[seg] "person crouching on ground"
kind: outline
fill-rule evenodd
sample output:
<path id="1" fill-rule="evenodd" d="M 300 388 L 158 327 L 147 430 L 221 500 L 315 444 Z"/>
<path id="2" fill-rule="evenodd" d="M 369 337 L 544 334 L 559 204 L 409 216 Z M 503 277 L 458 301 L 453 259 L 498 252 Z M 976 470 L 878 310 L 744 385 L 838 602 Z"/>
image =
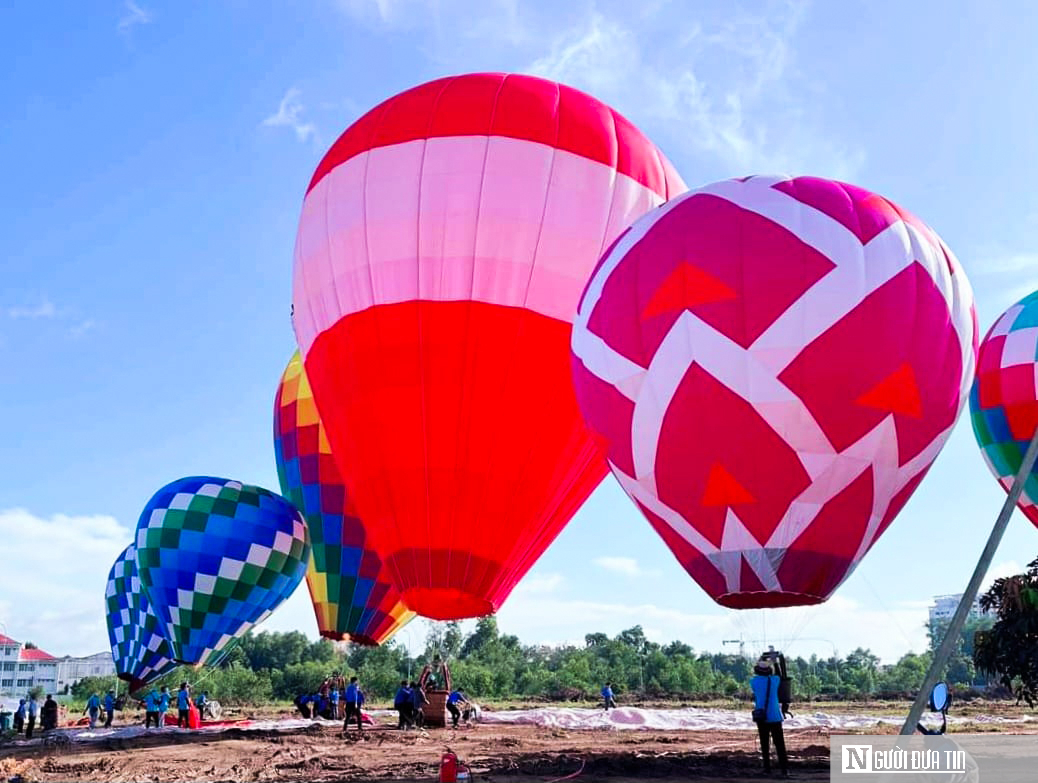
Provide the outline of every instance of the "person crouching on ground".
<path id="1" fill-rule="evenodd" d="M 352 676 L 345 692 L 345 714 L 343 730 L 347 730 L 352 717 L 356 715 L 358 730 L 362 731 L 362 717 L 360 708 L 363 702 L 363 694 L 359 686 L 357 676 Z"/>
<path id="2" fill-rule="evenodd" d="M 765 657 L 757 662 L 750 684 L 754 697 L 755 710 L 764 710 L 764 720 L 757 722 L 763 761 L 764 773 L 769 774 L 771 770 L 771 764 L 769 740 L 773 740 L 776 750 L 782 775 L 788 777 L 788 764 L 782 724 L 783 716 L 778 697 L 780 678 L 774 674 L 771 662 Z"/>
<path id="3" fill-rule="evenodd" d="M 601 695 L 603 699 L 603 709 L 607 711 L 611 708 L 616 708 L 616 704 L 613 691 L 611 687 L 611 683 L 607 682 L 601 690 Z"/>
<path id="4" fill-rule="evenodd" d="M 177 694 L 178 722 L 178 728 L 190 728 L 190 723 L 189 719 L 191 702 L 189 685 L 185 682 L 182 682 Z"/>

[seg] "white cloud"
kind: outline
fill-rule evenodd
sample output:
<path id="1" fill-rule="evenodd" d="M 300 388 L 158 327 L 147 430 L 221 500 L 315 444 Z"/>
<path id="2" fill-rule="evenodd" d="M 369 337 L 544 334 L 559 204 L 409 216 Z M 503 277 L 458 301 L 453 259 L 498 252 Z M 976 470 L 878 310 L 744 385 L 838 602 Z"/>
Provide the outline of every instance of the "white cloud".
<path id="1" fill-rule="evenodd" d="M 593 559 L 594 564 L 606 570 L 632 577 L 643 576 L 648 573 L 641 569 L 638 563 L 634 558 L 615 556 L 604 556 Z"/>
<path id="2" fill-rule="evenodd" d="M 153 16 L 150 11 L 144 9 L 132 0 L 125 0 L 124 6 L 125 12 L 118 22 L 117 27 L 118 31 L 122 33 L 127 33 L 134 27 L 139 25 L 150 24 L 153 20 Z"/>
<path id="3" fill-rule="evenodd" d="M 565 578 L 562 574 L 554 573 L 541 574 L 529 575 L 523 578 L 515 589 L 514 593 L 527 594 L 548 594 L 557 592 L 561 586 L 566 582 Z"/>
<path id="4" fill-rule="evenodd" d="M 988 280 L 993 284 L 998 293 L 997 303 L 999 307 L 999 313 L 1024 297 L 1038 290 L 1038 252 L 1026 251 L 996 251 L 988 253 L 985 259 L 975 264 L 970 264 L 969 274 Z"/>
<path id="5" fill-rule="evenodd" d="M 1021 574 L 1027 570 L 1026 566 L 1022 565 L 1014 560 L 999 563 L 990 567 L 982 583 L 980 595 L 989 590 L 996 580 Z"/>
<path id="6" fill-rule="evenodd" d="M 279 105 L 277 112 L 263 120 L 262 125 L 273 127 L 289 127 L 294 131 L 299 141 L 305 141 L 315 133 L 315 127 L 312 123 L 304 122 L 301 116 L 305 109 L 299 98 L 301 94 L 299 88 L 293 87 L 287 90 Z"/>
<path id="7" fill-rule="evenodd" d="M 585 89 L 633 118 L 645 118 L 674 127 L 673 142 L 695 153 L 716 159 L 740 174 L 766 172 L 808 173 L 850 179 L 865 161 L 862 150 L 837 144 L 810 115 L 810 105 L 800 97 L 807 91 L 795 70 L 791 42 L 804 16 L 805 4 L 798 2 L 780 4 L 774 13 L 745 12 L 735 8 L 718 21 L 684 21 L 680 16 L 667 18 L 651 10 L 633 23 L 597 11 L 554 39 L 550 51 L 534 60 L 525 71 Z M 675 28 L 667 34 L 658 28 L 665 23 Z"/>
<path id="8" fill-rule="evenodd" d="M 78 338 L 82 337 L 96 326 L 94 319 L 86 319 L 75 325 L 70 328 L 70 333 L 74 338 Z"/>
<path id="9" fill-rule="evenodd" d="M 635 625 L 641 625 L 650 641 L 661 643 L 680 640 L 700 651 L 736 651 L 739 645 L 723 644 L 725 640 L 743 640 L 747 655 L 756 655 L 771 644 L 791 655 L 809 657 L 812 653 L 828 658 L 835 650 L 842 658 L 859 646 L 870 648 L 885 663 L 894 663 L 907 651 L 922 652 L 927 648 L 925 625 L 927 613 L 925 608 L 882 610 L 867 608 L 852 600 L 836 596 L 820 606 L 773 610 L 725 610 L 719 607 L 715 613 L 698 613 L 656 604 L 631 604 L 570 600 L 523 594 L 517 591 L 498 613 L 502 632 L 516 634 L 525 644 L 583 644 L 586 633 L 603 632 L 611 636 Z"/>
<path id="10" fill-rule="evenodd" d="M 108 572 L 115 559 L 131 541 L 132 531 L 113 517 L 104 515 L 76 516 L 57 514 L 47 518 L 37 516 L 24 509 L 0 510 L 0 538 L 3 556 L 0 566 L 6 597 L 0 599 L 0 620 L 7 635 L 24 642 L 30 640 L 54 656 L 88 654 L 108 649 L 104 594 Z"/>
<path id="11" fill-rule="evenodd" d="M 52 302 L 44 298 L 38 305 L 30 306 L 16 306 L 8 308 L 8 314 L 11 319 L 28 319 L 51 318 L 55 317 L 57 313 L 56 309 Z"/>

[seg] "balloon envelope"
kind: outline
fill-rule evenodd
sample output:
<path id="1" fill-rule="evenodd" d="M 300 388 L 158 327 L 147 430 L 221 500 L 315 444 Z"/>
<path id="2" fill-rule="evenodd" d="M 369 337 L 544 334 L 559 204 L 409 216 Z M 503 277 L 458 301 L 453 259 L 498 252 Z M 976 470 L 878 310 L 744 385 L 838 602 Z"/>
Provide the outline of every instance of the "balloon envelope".
<path id="1" fill-rule="evenodd" d="M 977 375 L 970 397 L 971 416 L 974 432 L 988 466 L 1007 493 L 1023 461 L 1023 457 L 1038 425 L 1038 291 L 1010 307 L 995 323 L 980 346 Z M 1028 519 L 1038 527 L 1038 467 L 1027 476 L 1018 506 Z"/>
<path id="2" fill-rule="evenodd" d="M 356 515 L 332 454 L 298 352 L 290 361 L 282 377 L 275 399 L 274 418 L 275 457 L 282 491 L 305 515 L 311 541 L 311 554 L 306 575 L 321 635 L 327 638 L 371 645 L 383 643 L 415 615 L 400 602 L 399 594 L 392 585 L 378 555 L 366 546 L 367 535 L 363 523 Z"/>
<path id="3" fill-rule="evenodd" d="M 296 243 L 293 294 L 294 326 L 322 421 L 354 503 L 407 606 L 437 620 L 477 616 L 495 611 L 604 476 L 606 468 L 579 415 L 569 379 L 568 350 L 570 327 L 581 288 L 604 247 L 635 218 L 686 187 L 657 148 L 623 117 L 587 94 L 542 79 L 505 74 L 471 74 L 432 81 L 388 99 L 349 127 L 321 160 L 305 197 Z"/>
<path id="4" fill-rule="evenodd" d="M 130 545 L 121 553 L 110 570 L 106 588 L 106 618 L 113 659 L 118 677 L 130 683 L 130 692 L 135 691 L 176 667 L 169 645 L 159 629 L 159 622 L 142 590 L 136 568 L 134 546 Z"/>
<path id="5" fill-rule="evenodd" d="M 136 560 L 141 582 L 177 663 L 199 664 L 209 662 L 233 640 L 267 617 L 303 580 L 310 548 L 306 524 L 299 511 L 286 499 L 263 488 L 221 478 L 198 476 L 175 480 L 158 491 L 145 506 L 136 529 Z"/>
<path id="6" fill-rule="evenodd" d="M 973 377 L 977 339 L 971 289 L 960 265 L 938 237 L 916 218 L 877 195 L 856 187 L 817 178 L 754 177 L 713 184 L 675 199 L 641 219 L 607 251 L 584 292 L 573 332 L 573 370 L 578 400 L 591 428 L 607 443 L 611 470 L 691 576 L 720 604 L 738 609 L 817 604 L 832 594 L 881 535 L 918 485 L 951 432 Z"/>

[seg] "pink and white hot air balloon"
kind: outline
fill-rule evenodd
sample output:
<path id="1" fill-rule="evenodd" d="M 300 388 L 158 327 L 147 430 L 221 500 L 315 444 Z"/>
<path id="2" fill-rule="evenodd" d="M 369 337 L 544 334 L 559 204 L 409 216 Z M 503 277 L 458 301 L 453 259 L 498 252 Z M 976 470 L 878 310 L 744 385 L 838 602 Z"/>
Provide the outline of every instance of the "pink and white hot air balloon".
<path id="1" fill-rule="evenodd" d="M 592 429 L 607 442 L 611 470 L 688 572 L 720 604 L 738 609 L 814 604 L 826 600 L 878 539 L 917 487 L 948 437 L 965 402 L 973 376 L 978 338 L 971 288 L 954 255 L 928 226 L 882 197 L 853 186 L 816 178 L 753 177 L 716 183 L 676 198 L 640 219 L 604 254 L 583 295 L 572 334 L 573 370 L 579 406 Z"/>
<path id="2" fill-rule="evenodd" d="M 607 472 L 578 410 L 569 379 L 569 337 L 579 295 L 602 251 L 639 216 L 687 188 L 654 144 L 621 115 L 589 95 L 553 82 L 523 75 L 471 74 L 429 82 L 392 97 L 360 118 L 332 146 L 316 170 L 303 204 L 294 264 L 294 325 L 312 390 L 340 471 L 380 558 L 409 609 L 442 620 L 494 612 Z"/>

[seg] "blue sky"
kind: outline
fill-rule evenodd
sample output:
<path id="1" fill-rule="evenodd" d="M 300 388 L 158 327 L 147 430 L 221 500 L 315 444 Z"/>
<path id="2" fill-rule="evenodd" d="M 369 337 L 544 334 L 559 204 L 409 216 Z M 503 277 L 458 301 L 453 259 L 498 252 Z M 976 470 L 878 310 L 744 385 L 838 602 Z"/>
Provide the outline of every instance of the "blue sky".
<path id="1" fill-rule="evenodd" d="M 445 74 L 479 70 L 528 71 L 584 88 L 628 116 L 664 149 L 691 187 L 727 177 L 778 171 L 844 178 L 898 201 L 932 225 L 958 255 L 973 282 L 982 331 L 1011 303 L 1038 286 L 1038 199 L 1031 184 L 1038 179 L 1035 18 L 1025 3 L 758 2 L 587 2 L 441 2 L 301 0 L 297 2 L 98 0 L 0 9 L 0 82 L 5 108 L 0 139 L 0 396 L 0 630 L 58 653 L 92 653 L 107 646 L 102 614 L 105 577 L 153 490 L 176 477 L 204 472 L 277 488 L 271 443 L 271 408 L 277 380 L 295 346 L 289 318 L 292 248 L 304 188 L 325 148 L 364 110 L 402 89 Z M 963 589 L 1004 496 L 981 459 L 965 417 L 935 466 L 896 522 L 826 608 L 788 618 L 732 613 L 715 606 L 683 572 L 610 477 L 586 505 L 501 611 L 500 625 L 530 641 L 560 642 L 641 623 L 657 641 L 681 638 L 698 649 L 720 649 L 720 640 L 799 632 L 795 654 L 870 647 L 888 660 L 921 644 L 929 598 Z M 1038 531 L 1017 514 L 996 559 L 999 573 L 1011 572 L 1038 555 Z M 264 626 L 317 633 L 303 587 Z"/>

